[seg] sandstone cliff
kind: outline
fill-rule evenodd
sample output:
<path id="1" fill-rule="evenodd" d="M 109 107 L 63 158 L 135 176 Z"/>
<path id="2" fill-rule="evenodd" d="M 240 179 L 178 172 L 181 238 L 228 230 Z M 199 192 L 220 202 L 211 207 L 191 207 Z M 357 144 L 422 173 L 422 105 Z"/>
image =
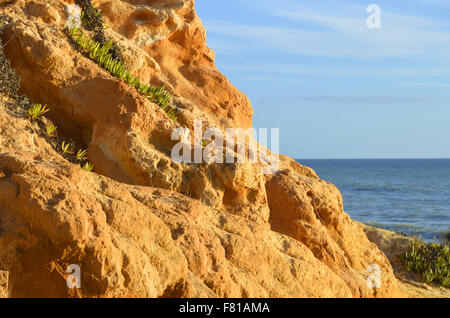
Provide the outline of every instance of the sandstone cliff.
<path id="1" fill-rule="evenodd" d="M 139 94 L 133 87 L 114 77 L 76 49 L 65 31 L 67 16 L 66 6 L 74 1 L 46 0 L 17 0 L 13 2 L 0 2 L 3 50 L 6 57 L 1 66 L 7 70 L 6 59 L 20 79 L 20 85 L 16 85 L 14 73 L 2 72 L 10 87 L 1 90 L 0 123 L 0 291 L 10 297 L 394 297 L 403 295 L 387 258 L 367 237 L 361 225 L 355 222 L 344 212 L 341 194 L 332 184 L 322 180 L 311 170 L 281 155 L 280 172 L 263 176 L 259 164 L 193 164 L 175 163 L 170 156 L 172 131 L 178 127 L 193 127 L 194 120 L 202 120 L 205 127 L 251 127 L 252 108 L 249 100 L 218 71 L 214 64 L 214 53 L 206 45 L 206 32 L 195 12 L 194 0 L 102 0 L 98 3 L 109 27 L 104 34 L 115 42 L 127 66 L 144 81 L 156 85 L 163 85 L 172 93 L 178 121 L 171 120 L 160 107 Z M 51 110 L 46 116 L 58 127 L 58 134 L 74 141 L 88 151 L 88 158 L 95 166 L 93 174 L 64 159 L 39 132 L 39 126 L 26 118 L 21 110 L 27 99 L 16 94 L 15 85 L 20 87 L 19 92 L 35 102 L 48 105 Z M 68 289 L 66 284 L 68 264 L 77 264 L 81 267 L 82 289 Z M 376 263 L 382 272 L 380 289 L 367 287 L 368 267 Z"/>

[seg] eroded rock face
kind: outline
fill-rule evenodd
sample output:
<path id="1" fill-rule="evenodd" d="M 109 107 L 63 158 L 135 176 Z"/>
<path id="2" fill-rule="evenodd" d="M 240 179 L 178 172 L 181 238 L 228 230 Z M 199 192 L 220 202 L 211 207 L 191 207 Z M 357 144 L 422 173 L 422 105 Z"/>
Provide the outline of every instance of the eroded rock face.
<path id="1" fill-rule="evenodd" d="M 121 184 L 96 174 L 88 173 L 65 161 L 50 149 L 45 150 L 46 142 L 32 132 L 33 128 L 26 119 L 14 117 L 3 111 L 0 118 L 14 124 L 10 136 L 3 138 L 0 147 L 0 200 L 1 204 L 0 269 L 10 271 L 9 297 L 63 297 L 67 296 L 90 297 L 270 297 L 350 297 L 351 293 L 346 283 L 315 257 L 307 247 L 292 238 L 279 234 L 256 222 L 215 209 L 180 194 L 160 189 Z M 82 270 L 82 288 L 73 290 L 66 288 L 66 267 L 71 264 L 78 264 Z M 13 136 L 21 131 L 24 140 L 15 140 Z"/>
<path id="2" fill-rule="evenodd" d="M 251 127 L 251 116 L 253 112 L 248 98 L 235 88 L 217 69 L 214 64 L 215 53 L 206 46 L 206 32 L 199 18 L 195 12 L 194 1 L 190 0 L 156 1 L 110 1 L 100 1 L 100 7 L 107 17 L 113 29 L 128 40 L 127 42 L 139 47 L 158 63 L 155 68 L 152 63 L 136 63 L 136 68 L 143 76 L 147 75 L 149 80 L 159 81 L 164 83 L 180 96 L 189 100 L 194 107 L 203 113 L 209 123 L 215 123 L 215 127 L 235 127 L 246 128 Z M 134 53 L 125 57 L 131 60 L 136 59 Z M 147 57 L 143 52 L 141 56 Z"/>
<path id="3" fill-rule="evenodd" d="M 248 99 L 227 81 L 214 66 L 214 53 L 205 45 L 205 30 L 195 12 L 193 1 L 170 0 L 150 1 L 99 1 L 100 7 L 108 20 L 107 36 L 116 42 L 128 66 L 145 81 L 168 87 L 174 95 L 174 103 L 179 112 L 179 120 L 174 122 L 156 105 L 139 95 L 135 89 L 113 77 L 74 49 L 63 31 L 67 17 L 66 5 L 74 1 L 19 0 L 0 9 L 13 20 L 6 27 L 2 36 L 5 54 L 20 77 L 20 91 L 36 102 L 49 105 L 48 117 L 60 128 L 58 132 L 88 149 L 88 157 L 95 165 L 94 173 L 86 173 L 77 166 L 67 162 L 36 134 L 37 127 L 17 113 L 7 110 L 5 101 L 0 113 L 0 271 L 8 271 L 8 296 L 15 297 L 291 297 L 370 297 L 401 296 L 389 262 L 381 251 L 368 240 L 362 228 L 344 213 L 341 194 L 334 186 L 322 180 L 310 169 L 282 155 L 280 172 L 264 177 L 258 164 L 180 164 L 171 160 L 170 152 L 176 141 L 171 141 L 171 131 L 180 126 L 192 127 L 194 120 L 201 119 L 206 127 L 250 127 L 252 110 Z M 66 269 L 69 264 L 79 264 L 82 271 L 82 288 L 73 290 L 66 287 Z M 367 266 L 377 264 L 382 270 L 382 286 L 378 289 L 367 287 Z"/>
<path id="4" fill-rule="evenodd" d="M 22 92 L 34 100 L 49 105 L 52 111 L 48 115 L 63 133 L 87 148 L 89 157 L 96 167 L 96 172 L 124 183 L 153 186 L 176 191 L 187 194 L 217 208 L 225 207 L 242 215 L 247 215 L 267 221 L 268 215 L 267 203 L 264 192 L 264 178 L 257 172 L 261 168 L 253 164 L 227 165 L 182 165 L 174 163 L 170 158 L 171 149 L 177 141 L 171 141 L 171 133 L 178 126 L 184 124 L 189 127 L 194 118 L 176 123 L 172 122 L 159 107 L 138 94 L 134 88 L 113 77 L 73 49 L 62 30 L 43 22 L 49 19 L 33 16 L 19 17 L 9 26 L 4 35 L 5 40 L 12 38 L 5 49 L 5 53 L 20 76 Z M 200 109 L 196 110 L 202 113 L 205 121 L 205 127 L 214 127 L 216 119 L 210 117 L 219 113 L 215 110 L 208 113 Z M 24 8 L 47 8 L 48 1 L 46 5 L 29 1 Z M 256 193 L 242 205 L 238 197 L 246 197 L 247 192 Z M 179 117 L 186 118 L 192 114 L 181 109 Z M 59 2 L 60 15 L 64 14 L 64 4 Z M 189 101 L 184 104 L 192 107 Z M 232 127 L 240 123 L 232 123 Z M 32 9 L 33 12 L 42 10 Z"/>
<path id="5" fill-rule="evenodd" d="M 382 272 L 392 272 L 392 268 L 384 254 L 372 243 L 366 237 L 362 225 L 352 220 L 343 210 L 342 198 L 337 188 L 332 184 L 322 180 L 304 176 L 302 172 L 289 169 L 285 169 L 276 175 L 268 176 L 266 186 L 270 215 L 270 223 L 273 230 L 287 235 L 305 244 L 312 252 L 316 258 L 320 260 L 346 281 L 353 294 L 362 297 L 370 297 L 374 296 L 385 297 L 389 296 L 392 289 L 396 289 L 397 281 L 392 275 L 382 275 L 381 284 L 387 288 L 383 289 L 373 289 L 367 287 L 365 274 L 372 263 L 380 266 Z"/>

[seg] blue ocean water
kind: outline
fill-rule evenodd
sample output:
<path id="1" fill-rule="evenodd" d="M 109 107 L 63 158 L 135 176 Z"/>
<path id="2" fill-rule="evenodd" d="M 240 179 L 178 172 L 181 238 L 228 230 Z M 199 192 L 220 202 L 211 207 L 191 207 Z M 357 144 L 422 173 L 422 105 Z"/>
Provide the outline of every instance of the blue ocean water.
<path id="1" fill-rule="evenodd" d="M 376 159 L 370 160 L 306 160 L 298 159 L 297 161 L 303 165 L 313 168 L 320 178 L 333 183 L 339 188 L 343 195 L 344 209 L 355 220 L 371 225 L 397 231 L 407 234 L 420 234 L 423 239 L 430 241 L 439 241 L 440 236 L 450 231 L 450 159 L 420 160 L 411 159 L 381 160 Z"/>

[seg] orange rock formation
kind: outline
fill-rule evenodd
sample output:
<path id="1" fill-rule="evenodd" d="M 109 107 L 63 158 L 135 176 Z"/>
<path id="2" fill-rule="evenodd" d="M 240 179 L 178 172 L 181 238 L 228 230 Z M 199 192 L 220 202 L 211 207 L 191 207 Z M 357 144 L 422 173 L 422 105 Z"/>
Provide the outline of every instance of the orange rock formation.
<path id="1" fill-rule="evenodd" d="M 182 164 L 171 161 L 170 152 L 175 142 L 170 140 L 172 129 L 184 126 L 192 128 L 194 120 L 202 120 L 206 127 L 251 127 L 252 108 L 249 100 L 218 71 L 214 64 L 214 53 L 206 45 L 206 32 L 194 10 L 194 0 L 171 0 L 137 1 L 102 0 L 98 2 L 109 26 L 105 35 L 116 42 L 128 67 L 144 81 L 168 87 L 179 115 L 178 122 L 172 121 L 159 107 L 140 95 L 135 89 L 111 75 L 72 47 L 64 30 L 67 17 L 66 6 L 74 1 L 46 0 L 18 0 L 0 7 L 0 13 L 12 18 L 3 31 L 4 53 L 20 78 L 20 92 L 36 102 L 50 106 L 48 117 L 60 128 L 58 132 L 88 149 L 88 157 L 95 165 L 94 173 L 89 173 L 62 158 L 36 131 L 37 127 L 2 104 L 0 111 L 0 278 L 9 273 L 5 294 L 10 297 L 389 297 L 402 296 L 390 264 L 384 254 L 368 240 L 363 228 L 344 212 L 341 194 L 332 184 L 319 179 L 313 171 L 282 155 L 279 173 L 262 175 L 258 164 Z M 82 289 L 68 289 L 66 285 L 68 264 L 79 264 L 82 275 Z M 381 289 L 367 287 L 367 267 L 372 264 L 378 264 L 382 271 Z"/>

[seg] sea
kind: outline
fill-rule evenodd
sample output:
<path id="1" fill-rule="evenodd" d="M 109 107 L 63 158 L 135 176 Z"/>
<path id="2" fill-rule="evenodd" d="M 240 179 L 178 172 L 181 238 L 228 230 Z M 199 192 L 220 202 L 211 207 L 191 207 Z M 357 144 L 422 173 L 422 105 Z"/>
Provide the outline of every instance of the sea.
<path id="1" fill-rule="evenodd" d="M 448 236 L 450 232 L 450 159 L 367 159 L 327 160 L 297 159 L 300 164 L 313 168 L 321 179 L 331 182 L 339 188 L 343 196 L 344 210 L 354 219 L 366 224 L 407 234 L 415 234 L 427 241 L 441 241 L 443 236 Z"/>

